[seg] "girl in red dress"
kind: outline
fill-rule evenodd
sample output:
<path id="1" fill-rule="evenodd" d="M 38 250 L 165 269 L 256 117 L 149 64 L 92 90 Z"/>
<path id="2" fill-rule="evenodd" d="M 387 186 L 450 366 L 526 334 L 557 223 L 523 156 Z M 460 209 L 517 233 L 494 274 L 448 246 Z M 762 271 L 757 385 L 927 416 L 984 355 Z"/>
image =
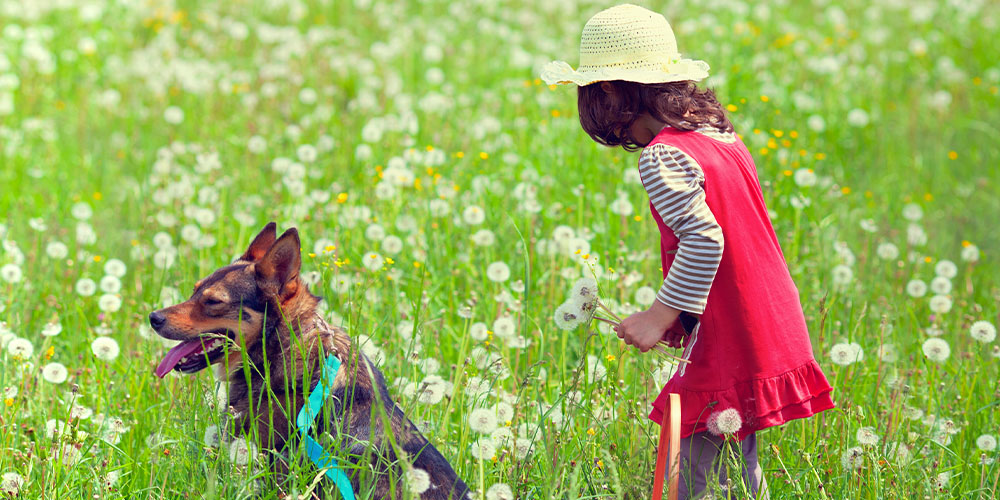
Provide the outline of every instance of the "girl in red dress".
<path id="1" fill-rule="evenodd" d="M 685 364 L 671 378 L 653 404 L 650 418 L 661 423 L 669 392 L 681 396 L 681 498 L 695 497 L 706 488 L 706 475 L 712 470 L 726 481 L 717 459 L 723 439 L 729 435 L 740 443 L 744 461 L 743 480 L 747 491 L 767 497 L 757 456 L 756 431 L 832 409 L 831 388 L 815 360 L 796 287 L 791 278 L 765 206 L 752 156 L 734 131 L 713 91 L 699 89 L 694 82 L 707 77 L 708 64 L 680 57 L 672 31 L 664 16 L 634 5 L 622 5 L 596 14 L 585 26 L 581 42 L 580 66 L 576 71 L 564 62 L 549 63 L 541 75 L 549 84 L 572 83 L 579 85 L 578 104 L 582 128 L 598 143 L 631 151 L 643 149 L 639 160 L 640 177 L 650 197 L 651 213 L 661 233 L 662 286 L 650 309 L 627 316 L 615 330 L 625 342 L 645 352 L 660 342 L 684 349 Z M 688 331 L 677 320 L 683 315 L 696 324 Z"/>

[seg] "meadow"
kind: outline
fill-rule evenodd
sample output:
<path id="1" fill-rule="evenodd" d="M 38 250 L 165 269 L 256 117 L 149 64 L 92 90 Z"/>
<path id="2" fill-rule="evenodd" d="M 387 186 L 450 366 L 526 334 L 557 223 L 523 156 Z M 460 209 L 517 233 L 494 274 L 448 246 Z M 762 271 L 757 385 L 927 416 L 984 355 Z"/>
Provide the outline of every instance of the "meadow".
<path id="1" fill-rule="evenodd" d="M 303 239 L 303 273 L 333 324 L 343 325 L 383 370 L 399 403 L 482 499 L 649 498 L 658 428 L 645 414 L 674 366 L 628 347 L 597 323 L 570 330 L 557 329 L 553 314 L 579 277 L 596 277 L 603 301 L 621 316 L 648 306 L 660 284 L 658 236 L 632 153 L 598 147 L 579 129 L 574 88 L 547 88 L 536 75 L 553 58 L 576 64 L 580 30 L 587 18 L 612 3 L 587 1 L 378 0 L 152 1 L 5 0 L 0 9 L 0 498 L 307 498 L 318 492 L 312 469 L 293 470 L 291 481 L 278 490 L 255 442 L 225 436 L 225 387 L 210 372 L 156 379 L 152 370 L 169 347 L 147 327 L 149 311 L 184 300 L 197 280 L 238 256 L 265 222 L 298 229 Z M 1000 64 L 994 42 L 1000 33 L 1000 4 L 983 0 L 911 1 L 678 1 L 645 3 L 671 20 L 682 52 L 713 66 L 709 80 L 752 153 L 785 257 L 800 291 L 817 358 L 834 388 L 835 410 L 759 433 L 760 455 L 772 498 L 995 498 L 998 494 L 1000 263 Z"/>

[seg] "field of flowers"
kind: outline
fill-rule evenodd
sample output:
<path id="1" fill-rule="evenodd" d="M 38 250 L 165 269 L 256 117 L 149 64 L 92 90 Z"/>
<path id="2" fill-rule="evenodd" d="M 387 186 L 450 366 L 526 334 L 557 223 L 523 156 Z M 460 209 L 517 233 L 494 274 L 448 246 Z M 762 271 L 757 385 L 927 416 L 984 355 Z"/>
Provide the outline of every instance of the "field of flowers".
<path id="1" fill-rule="evenodd" d="M 150 310 L 184 300 L 197 279 L 234 259 L 268 220 L 303 236 L 304 277 L 323 298 L 328 319 L 347 328 L 384 370 L 394 396 L 482 499 L 648 498 L 658 427 L 644 416 L 673 366 L 630 349 L 598 325 L 560 330 L 552 317 L 573 283 L 585 275 L 599 279 L 603 302 L 621 316 L 650 304 L 660 283 L 658 237 L 636 169 L 637 155 L 598 147 L 579 129 L 573 89 L 549 89 L 536 76 L 552 58 L 575 62 L 580 29 L 607 1 L 286 0 L 207 2 L 188 0 L 0 0 L 0 498 L 297 498 L 311 491 L 313 474 L 304 469 L 279 491 L 255 443 L 219 434 L 226 391 L 210 372 L 156 379 L 151 372 L 168 347 L 145 323 Z M 997 456 L 1000 344 L 995 340 L 1000 298 L 1000 64 L 994 44 L 1000 32 L 1000 4 L 984 0 L 903 1 L 681 0 L 646 4 L 670 18 L 683 53 L 711 63 L 713 86 L 756 160 L 772 219 L 803 300 L 817 358 L 832 383 L 837 409 L 758 434 L 771 498 L 995 498 L 1000 478 Z"/>

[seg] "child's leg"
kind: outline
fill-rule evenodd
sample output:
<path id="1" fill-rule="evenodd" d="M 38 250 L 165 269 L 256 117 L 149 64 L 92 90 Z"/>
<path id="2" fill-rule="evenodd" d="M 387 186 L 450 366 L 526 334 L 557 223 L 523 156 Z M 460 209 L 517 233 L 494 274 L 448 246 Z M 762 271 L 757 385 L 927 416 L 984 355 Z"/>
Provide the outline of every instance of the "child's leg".
<path id="1" fill-rule="evenodd" d="M 721 466 L 718 460 L 724 441 L 722 437 L 703 432 L 681 440 L 680 457 L 679 499 L 695 499 L 706 490 L 707 477 L 717 477 L 721 486 L 726 483 L 726 468 Z M 752 494 L 759 499 L 767 499 L 768 495 L 757 455 L 756 435 L 751 433 L 741 444 L 744 466 L 742 473 L 744 483 Z"/>

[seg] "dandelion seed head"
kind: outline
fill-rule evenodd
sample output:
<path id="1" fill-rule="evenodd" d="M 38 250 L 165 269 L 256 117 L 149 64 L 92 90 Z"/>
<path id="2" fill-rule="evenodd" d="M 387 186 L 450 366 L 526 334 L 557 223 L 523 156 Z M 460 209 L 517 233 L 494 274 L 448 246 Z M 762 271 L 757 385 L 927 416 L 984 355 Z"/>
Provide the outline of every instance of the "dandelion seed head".
<path id="1" fill-rule="evenodd" d="M 91 344 L 91 349 L 94 355 L 100 360 L 108 362 L 113 361 L 119 354 L 120 350 L 117 342 L 112 337 L 97 337 Z"/>
<path id="2" fill-rule="evenodd" d="M 497 428 L 497 417 L 494 410 L 486 408 L 480 408 L 471 412 L 469 416 L 469 427 L 475 432 L 482 434 L 490 434 Z"/>
<path id="3" fill-rule="evenodd" d="M 859 444 L 863 446 L 873 446 L 879 443 L 879 437 L 873 427 L 861 427 L 856 434 L 856 438 Z"/>
<path id="4" fill-rule="evenodd" d="M 922 297 L 927 293 L 928 287 L 926 283 L 922 280 L 914 278 L 909 281 L 906 286 L 906 290 L 907 294 L 914 298 L 918 298 Z"/>
<path id="5" fill-rule="evenodd" d="M 950 355 L 950 346 L 946 341 L 940 338 L 930 338 L 925 341 L 922 346 L 922 350 L 925 356 L 931 361 L 938 363 L 944 362 Z"/>
<path id="6" fill-rule="evenodd" d="M 414 467 L 412 467 L 406 471 L 406 483 L 411 493 L 419 495 L 425 492 L 430 488 L 431 484 L 430 476 L 426 470 Z"/>
<path id="7" fill-rule="evenodd" d="M 848 470 L 857 470 L 863 467 L 865 460 L 863 448 L 859 447 L 851 447 L 844 451 L 841 457 L 841 462 L 843 467 Z"/>
<path id="8" fill-rule="evenodd" d="M 52 362 L 44 366 L 42 370 L 42 378 L 47 382 L 58 385 L 66 381 L 68 377 L 68 371 L 64 365 L 57 362 Z"/>
<path id="9" fill-rule="evenodd" d="M 496 483 L 487 490 L 485 496 L 486 500 L 516 500 L 512 488 L 508 485 L 504 483 Z"/>
<path id="10" fill-rule="evenodd" d="M 994 341 L 996 337 L 997 331 L 996 327 L 991 323 L 985 320 L 981 320 L 973 323 L 970 327 L 970 335 L 976 340 L 983 343 L 989 343 Z"/>

